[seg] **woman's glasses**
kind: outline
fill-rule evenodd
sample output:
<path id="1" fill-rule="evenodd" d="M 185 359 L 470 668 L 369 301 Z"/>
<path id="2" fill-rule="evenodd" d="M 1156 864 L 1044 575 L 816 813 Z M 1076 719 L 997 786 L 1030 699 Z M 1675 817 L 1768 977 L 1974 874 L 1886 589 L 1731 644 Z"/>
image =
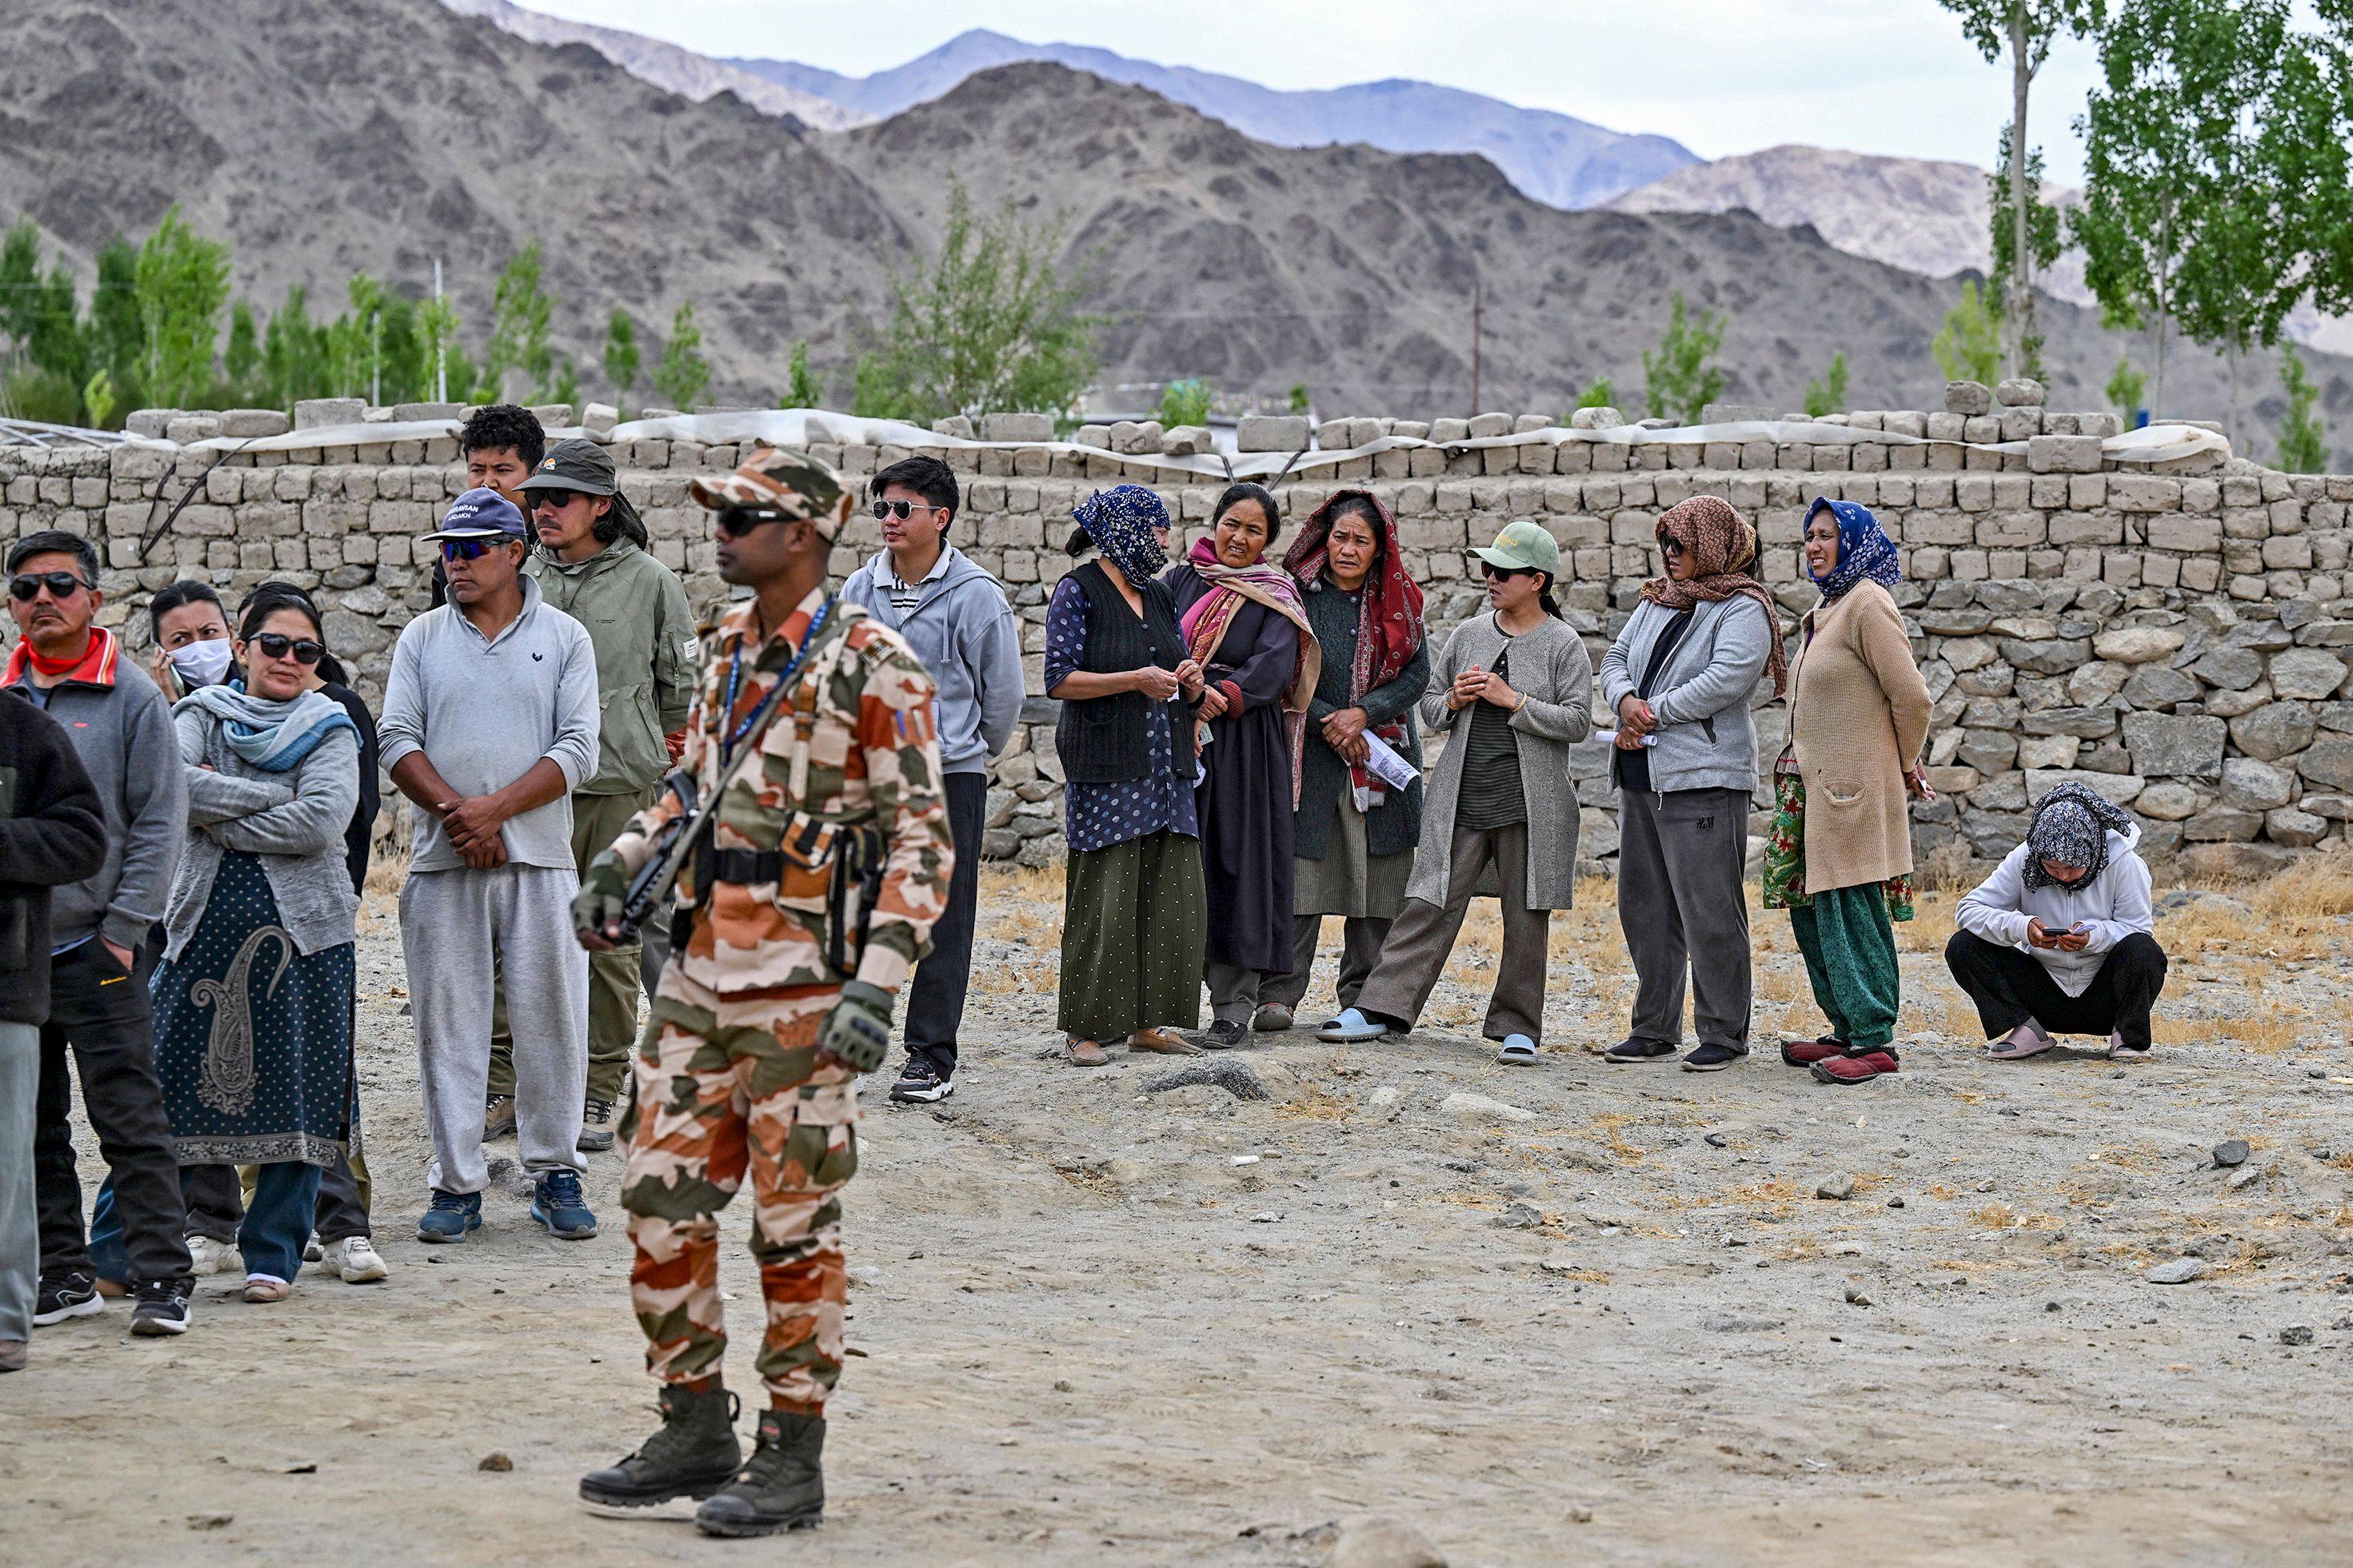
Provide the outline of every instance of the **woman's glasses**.
<path id="1" fill-rule="evenodd" d="M 322 643 L 309 638 L 297 639 L 275 633 L 261 633 L 251 640 L 265 657 L 275 659 L 286 658 L 290 653 L 296 662 L 304 666 L 316 666 L 327 651 Z"/>
<path id="2" fill-rule="evenodd" d="M 1670 534 L 1661 540 L 1660 547 L 1663 557 L 1679 557 L 1686 553 L 1685 545 Z"/>
<path id="3" fill-rule="evenodd" d="M 42 574 L 26 574 L 16 576 L 10 581 L 9 591 L 12 597 L 20 602 L 28 603 L 35 599 L 43 587 L 47 587 L 54 600 L 61 602 L 71 597 L 77 590 L 90 586 L 85 581 L 71 572 L 59 571 Z"/>
<path id="4" fill-rule="evenodd" d="M 1498 566 L 1491 563 L 1482 563 L 1482 573 L 1489 581 L 1504 581 L 1516 576 L 1534 574 L 1535 569 L 1516 567 L 1507 568 Z"/>

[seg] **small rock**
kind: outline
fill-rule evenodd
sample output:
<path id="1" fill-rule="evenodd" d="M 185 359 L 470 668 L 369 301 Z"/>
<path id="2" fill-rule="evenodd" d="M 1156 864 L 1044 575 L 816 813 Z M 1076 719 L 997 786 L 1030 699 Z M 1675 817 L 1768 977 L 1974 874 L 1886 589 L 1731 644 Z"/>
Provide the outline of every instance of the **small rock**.
<path id="1" fill-rule="evenodd" d="M 504 1473 L 512 1471 L 514 1468 L 512 1459 L 504 1450 L 494 1450 L 481 1458 L 477 1467 L 479 1471 Z"/>
<path id="2" fill-rule="evenodd" d="M 1387 1516 L 1373 1516 L 1351 1521 L 1341 1527 L 1332 1558 L 1333 1568 L 1446 1568 L 1446 1559 L 1427 1535 L 1410 1524 Z"/>
<path id="3" fill-rule="evenodd" d="M 2157 1266 L 2146 1277 L 2148 1282 L 2158 1284 L 2177 1284 L 2193 1281 L 2204 1276 L 2208 1267 L 2204 1259 L 2185 1257 Z"/>
<path id="4" fill-rule="evenodd" d="M 1278 1223 L 1282 1216 L 1274 1211 L 1262 1211 L 1251 1215 L 1251 1222 L 1259 1224 L 1271 1224 Z"/>
<path id="5" fill-rule="evenodd" d="M 1714 1148 L 1722 1149 L 1728 1147 L 1728 1143 L 1723 1134 L 1715 1132 L 1710 1132 L 1704 1135 L 1704 1142 Z"/>
<path id="6" fill-rule="evenodd" d="M 1375 1089 L 1364 1103 L 1366 1114 L 1387 1121 L 1395 1121 L 1403 1109 L 1403 1091 L 1398 1085 L 1385 1084 Z"/>
<path id="7" fill-rule="evenodd" d="M 2283 1345 L 2291 1346 L 2309 1345 L 2314 1342 L 2315 1333 L 2313 1328 L 2306 1324 L 2294 1324 L 2283 1328 L 2279 1332 L 2279 1341 Z"/>
<path id="8" fill-rule="evenodd" d="M 1842 1201 L 1851 1197 L 1854 1192 L 1855 1180 L 1852 1173 L 1841 1172 L 1833 1174 L 1818 1184 L 1815 1194 L 1818 1199 Z"/>
<path id="9" fill-rule="evenodd" d="M 2232 1139 L 2217 1144 L 2211 1152 L 2214 1164 L 2219 1167 L 2234 1167 L 2242 1164 L 2249 1158 L 2251 1152 L 2250 1145 L 2244 1140 Z"/>
<path id="10" fill-rule="evenodd" d="M 1751 1332 L 1768 1331 L 1782 1327 L 1781 1321 L 1759 1318 L 1721 1315 L 1704 1319 L 1701 1325 L 1704 1331 L 1717 1332 Z"/>
<path id="11" fill-rule="evenodd" d="M 1514 1122 L 1529 1122 L 1537 1119 L 1535 1111 L 1482 1095 L 1463 1091 L 1456 1091 L 1446 1096 L 1439 1107 L 1440 1111 L 1457 1121 L 1497 1121 Z"/>
<path id="12" fill-rule="evenodd" d="M 1073 1384 L 1067 1379 L 1057 1379 L 1051 1386 L 1055 1392 L 1067 1394 L 1073 1391 Z"/>
<path id="13" fill-rule="evenodd" d="M 1906 1205 L 1905 1198 L 1899 1195 L 1888 1199 L 1887 1206 L 1892 1209 L 1904 1209 Z"/>
<path id="14" fill-rule="evenodd" d="M 1873 1299 L 1861 1289 L 1850 1285 L 1844 1291 L 1844 1300 L 1848 1304 L 1867 1309 L 1874 1305 Z"/>
<path id="15" fill-rule="evenodd" d="M 2268 1173 L 2266 1168 L 2259 1165 L 2247 1165 L 2234 1172 L 2226 1181 L 2226 1189 L 2234 1192 L 2242 1190 L 2260 1181 Z"/>
<path id="16" fill-rule="evenodd" d="M 1509 1205 L 1500 1215 L 1491 1222 L 1492 1226 L 1502 1228 L 1525 1229 L 1541 1226 L 1545 1218 L 1538 1209 L 1525 1203 L 1515 1202 Z"/>
<path id="17" fill-rule="evenodd" d="M 1570 1506 L 1567 1511 L 1567 1518 L 1573 1523 L 1584 1524 L 1592 1522 L 1594 1516 L 1593 1511 L 1590 1508 L 1582 1506 Z"/>
<path id="18" fill-rule="evenodd" d="M 1143 1080 L 1141 1087 L 1147 1094 L 1198 1085 L 1219 1087 L 1240 1100 L 1263 1101 L 1270 1098 L 1261 1079 L 1248 1064 L 1229 1057 L 1222 1057 L 1211 1062 L 1194 1064 L 1154 1075 Z"/>
<path id="19" fill-rule="evenodd" d="M 235 1515 L 225 1514 L 193 1514 L 186 1517 L 185 1522 L 188 1529 L 195 1531 L 210 1531 L 223 1528 L 233 1522 Z"/>

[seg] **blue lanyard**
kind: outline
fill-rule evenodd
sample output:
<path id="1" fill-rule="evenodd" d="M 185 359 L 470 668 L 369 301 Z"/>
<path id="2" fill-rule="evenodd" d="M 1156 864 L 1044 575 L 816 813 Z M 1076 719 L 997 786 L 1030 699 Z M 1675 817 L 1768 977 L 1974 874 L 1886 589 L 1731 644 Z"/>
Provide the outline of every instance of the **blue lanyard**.
<path id="1" fill-rule="evenodd" d="M 786 668 L 779 673 L 774 691 L 779 694 L 786 690 L 804 661 L 813 641 L 827 623 L 836 600 L 829 595 L 816 614 Z M 722 750 L 721 765 L 723 770 L 735 749 L 770 709 L 770 703 L 760 703 L 728 737 Z M 731 660 L 731 668 L 723 713 L 732 716 L 739 692 L 742 671 L 744 636 L 739 633 Z"/>

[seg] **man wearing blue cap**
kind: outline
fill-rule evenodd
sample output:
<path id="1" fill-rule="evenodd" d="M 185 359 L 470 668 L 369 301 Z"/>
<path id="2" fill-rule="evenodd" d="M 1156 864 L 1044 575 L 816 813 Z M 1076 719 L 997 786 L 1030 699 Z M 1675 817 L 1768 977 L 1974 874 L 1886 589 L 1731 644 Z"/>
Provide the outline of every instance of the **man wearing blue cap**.
<path id="1" fill-rule="evenodd" d="M 519 1157 L 535 1183 L 532 1216 L 561 1238 L 594 1236 L 597 1222 L 582 1196 L 578 1151 L 586 1063 L 586 957 L 571 937 L 570 903 L 577 892 L 569 795 L 598 765 L 599 714 L 595 651 L 585 627 L 542 599 L 538 585 L 522 574 L 526 527 L 519 509 L 495 490 L 476 488 L 459 497 L 427 542 L 438 548 L 450 601 L 409 623 L 396 643 L 379 730 L 383 761 L 393 781 L 419 809 L 409 876 L 401 894 L 401 923 L 432 1159 L 427 1173 L 433 1199 L 417 1229 L 421 1241 L 458 1242 L 478 1226 L 488 1174 L 481 1149 L 496 961 L 512 1030 Z"/>

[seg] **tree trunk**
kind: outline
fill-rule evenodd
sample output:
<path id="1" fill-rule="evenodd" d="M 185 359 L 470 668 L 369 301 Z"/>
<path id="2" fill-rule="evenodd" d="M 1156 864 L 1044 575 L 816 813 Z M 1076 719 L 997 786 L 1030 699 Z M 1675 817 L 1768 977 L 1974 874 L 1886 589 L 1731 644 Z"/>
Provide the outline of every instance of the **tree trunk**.
<path id="1" fill-rule="evenodd" d="M 2169 317 L 2166 311 L 2160 310 L 2157 317 L 2156 364 L 2157 369 L 2155 396 L 2151 408 L 2152 421 L 2160 416 L 2164 406 L 2167 336 Z"/>
<path id="2" fill-rule="evenodd" d="M 2229 437 L 2233 455 L 2240 455 L 2239 406 L 2239 386 L 2240 350 L 2235 332 L 2226 347 L 2226 358 L 2228 363 L 2230 396 L 2229 412 Z"/>
<path id="3" fill-rule="evenodd" d="M 2013 116 L 2010 137 L 2009 174 L 2012 212 L 2012 297 L 2010 310 L 2012 374 L 2026 374 L 2028 345 L 2033 333 L 2033 275 L 2029 237 L 2027 115 L 2033 67 L 2030 63 L 2024 4 L 2020 0 L 2010 8 L 2008 25 L 2012 59 Z"/>

